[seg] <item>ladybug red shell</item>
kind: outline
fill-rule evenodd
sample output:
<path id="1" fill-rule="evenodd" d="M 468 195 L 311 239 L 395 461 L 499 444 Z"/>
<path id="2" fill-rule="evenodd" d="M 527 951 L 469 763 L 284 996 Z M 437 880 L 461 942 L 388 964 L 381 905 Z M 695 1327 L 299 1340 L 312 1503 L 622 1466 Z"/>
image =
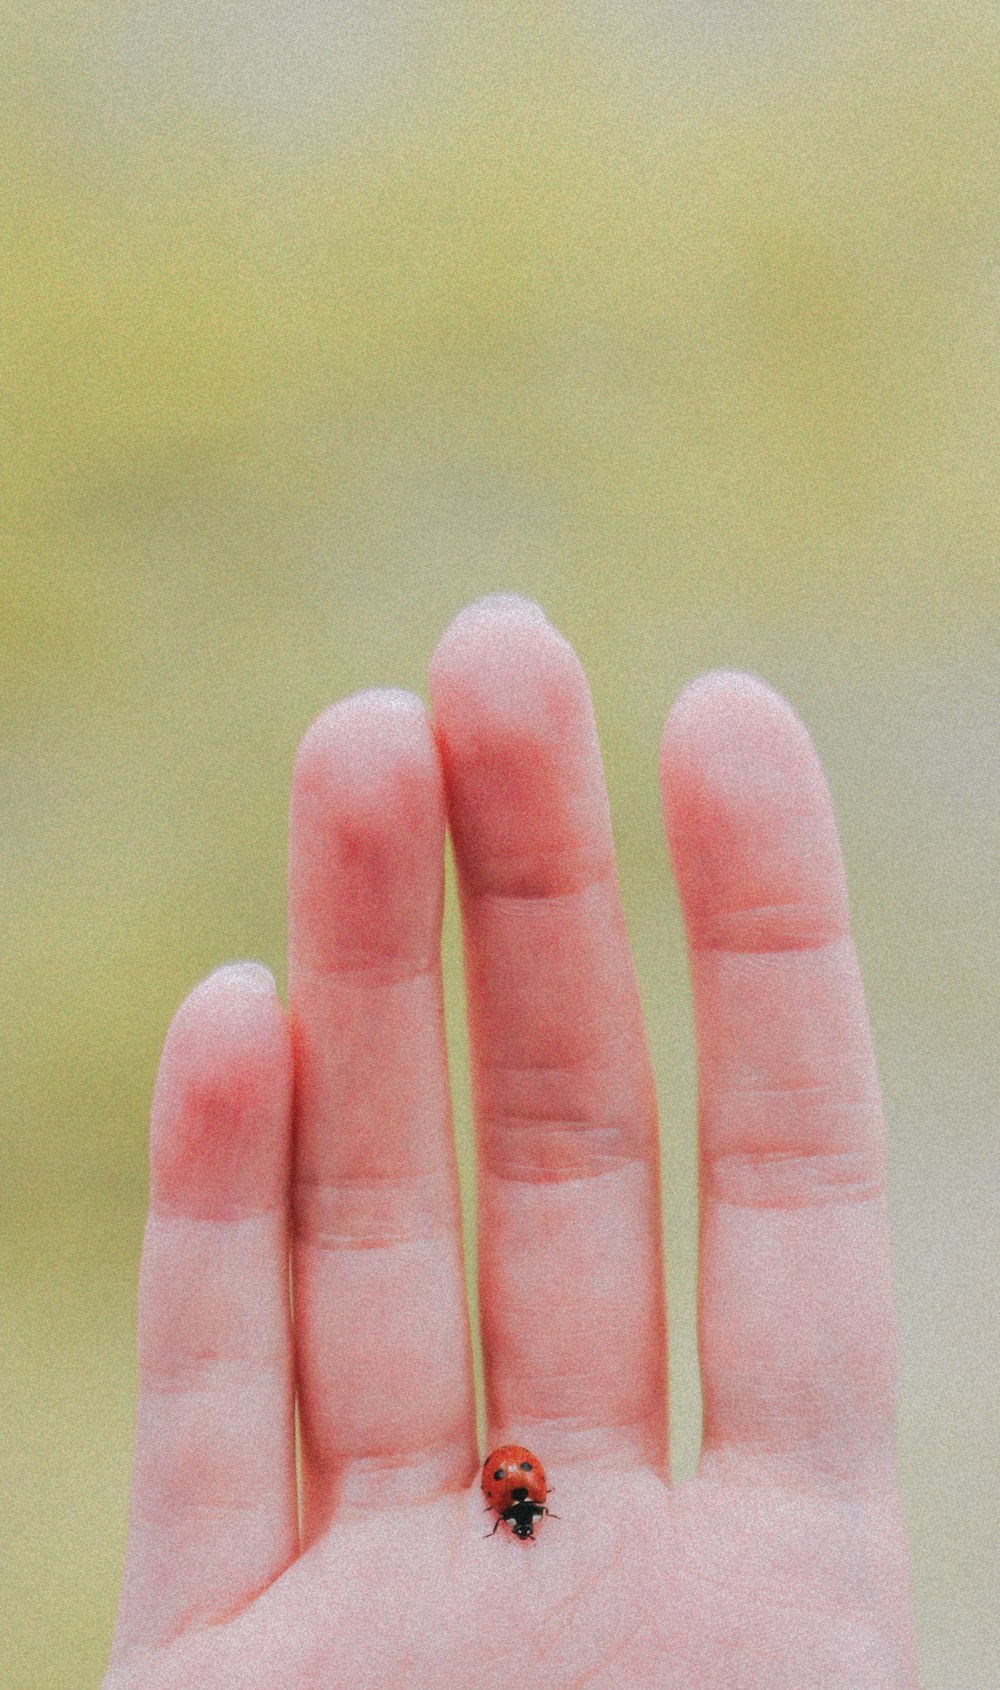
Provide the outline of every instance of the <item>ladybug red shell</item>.
<path id="1" fill-rule="evenodd" d="M 536 1456 L 525 1447 L 512 1444 L 498 1447 L 487 1457 L 482 1474 L 482 1488 L 490 1509 L 499 1515 L 490 1537 L 504 1520 L 509 1524 L 515 1536 L 524 1539 L 533 1539 L 535 1520 L 550 1512 L 544 1505 L 548 1491 L 544 1469 Z"/>

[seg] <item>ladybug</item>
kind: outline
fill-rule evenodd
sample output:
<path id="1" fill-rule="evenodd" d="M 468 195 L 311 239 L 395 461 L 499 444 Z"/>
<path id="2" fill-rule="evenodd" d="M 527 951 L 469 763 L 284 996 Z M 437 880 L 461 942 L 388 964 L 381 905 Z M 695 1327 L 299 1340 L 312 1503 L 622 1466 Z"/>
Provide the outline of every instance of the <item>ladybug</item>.
<path id="1" fill-rule="evenodd" d="M 482 1476 L 482 1488 L 488 1503 L 488 1511 L 496 1511 L 498 1518 L 489 1536 L 493 1536 L 503 1520 L 510 1525 L 515 1536 L 522 1539 L 534 1539 L 534 1521 L 551 1511 L 544 1505 L 548 1490 L 544 1469 L 536 1456 L 523 1446 L 505 1445 L 494 1450 L 485 1461 Z"/>

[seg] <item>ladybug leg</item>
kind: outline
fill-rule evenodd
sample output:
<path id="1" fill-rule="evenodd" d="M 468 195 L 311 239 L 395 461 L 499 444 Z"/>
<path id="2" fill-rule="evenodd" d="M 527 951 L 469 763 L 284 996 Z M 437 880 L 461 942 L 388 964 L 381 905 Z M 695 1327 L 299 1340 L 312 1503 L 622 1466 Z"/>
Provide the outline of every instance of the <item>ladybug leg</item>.
<path id="1" fill-rule="evenodd" d="M 497 1520 L 490 1534 L 484 1534 L 484 1539 L 487 1539 L 493 1536 L 502 1522 L 502 1515 Z"/>
<path id="2" fill-rule="evenodd" d="M 560 1517 L 555 1515 L 549 1508 L 543 1507 L 541 1511 L 544 1514 L 550 1517 L 558 1520 Z"/>

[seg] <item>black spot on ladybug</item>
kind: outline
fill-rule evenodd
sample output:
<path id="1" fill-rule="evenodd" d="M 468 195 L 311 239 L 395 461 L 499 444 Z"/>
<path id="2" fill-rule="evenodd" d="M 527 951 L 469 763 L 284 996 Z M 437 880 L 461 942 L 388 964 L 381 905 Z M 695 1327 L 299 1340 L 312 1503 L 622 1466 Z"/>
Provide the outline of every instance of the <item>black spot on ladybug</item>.
<path id="1" fill-rule="evenodd" d="M 501 1481 L 504 1477 L 505 1470 L 503 1468 L 499 1468 L 493 1472 L 493 1477 L 495 1481 Z"/>
<path id="2" fill-rule="evenodd" d="M 520 1464 L 521 1470 L 528 1472 L 532 1471 L 532 1464 L 529 1462 L 521 1462 Z"/>

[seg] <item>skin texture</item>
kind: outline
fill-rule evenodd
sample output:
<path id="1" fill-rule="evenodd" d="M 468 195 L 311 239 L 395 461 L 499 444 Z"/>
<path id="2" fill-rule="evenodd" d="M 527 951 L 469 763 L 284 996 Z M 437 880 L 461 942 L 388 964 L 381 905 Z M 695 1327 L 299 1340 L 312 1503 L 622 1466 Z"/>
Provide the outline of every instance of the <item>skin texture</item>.
<path id="1" fill-rule="evenodd" d="M 700 1184 L 699 1342 L 705 1406 L 702 1461 L 693 1481 L 669 1484 L 655 1093 L 616 877 L 610 818 L 589 692 L 577 656 L 531 602 L 497 596 L 466 608 L 445 631 L 430 664 L 431 713 L 410 693 L 376 690 L 341 700 L 309 727 L 295 759 L 289 828 L 289 1011 L 265 968 L 241 963 L 215 972 L 181 1004 L 168 1033 L 152 1104 L 150 1209 L 141 1270 L 136 1448 L 125 1577 L 106 1690 L 478 1690 L 520 1681 L 626 1690 L 914 1690 L 906 1553 L 894 1469 L 894 1334 L 879 1092 L 829 796 L 810 737 L 787 704 L 755 677 L 715 672 L 686 687 L 665 723 L 660 768 L 666 836 L 686 924 L 698 1046 Z M 445 824 L 454 844 L 461 898 L 478 1154 L 479 1266 L 489 1448 L 522 1440 L 543 1460 L 559 1506 L 531 1543 L 485 1534 L 445 1054 L 439 948 Z M 293 1454 L 296 1399 L 303 1443 L 300 1529 Z"/>

